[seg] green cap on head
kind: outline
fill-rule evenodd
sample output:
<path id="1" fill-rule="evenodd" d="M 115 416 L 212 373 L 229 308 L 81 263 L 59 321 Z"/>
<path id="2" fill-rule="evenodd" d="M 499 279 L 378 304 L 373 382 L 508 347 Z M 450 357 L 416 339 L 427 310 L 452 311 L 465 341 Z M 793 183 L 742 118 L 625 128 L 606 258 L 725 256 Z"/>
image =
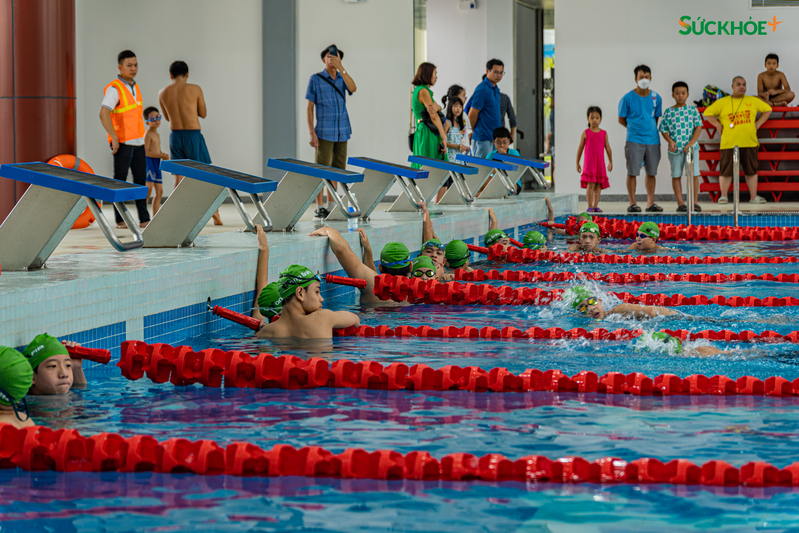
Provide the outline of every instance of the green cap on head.
<path id="1" fill-rule="evenodd" d="M 321 281 L 321 278 L 306 267 L 301 265 L 293 264 L 288 267 L 281 272 L 279 277 L 277 290 L 282 301 L 293 295 L 298 287 L 306 288 L 316 281 Z"/>
<path id="2" fill-rule="evenodd" d="M 546 243 L 546 237 L 541 233 L 537 231 L 530 231 L 525 234 L 523 238 L 523 243 L 525 248 L 533 250 L 537 250 L 543 247 Z"/>
<path id="3" fill-rule="evenodd" d="M 579 231 L 580 235 L 584 233 L 591 233 L 595 234 L 598 238 L 601 237 L 601 232 L 599 227 L 596 223 L 590 222 L 585 222 L 581 227 Z"/>
<path id="4" fill-rule="evenodd" d="M 426 268 L 435 271 L 435 266 L 429 256 L 419 256 L 413 260 L 412 267 L 412 272 L 418 269 L 422 268 Z"/>
<path id="5" fill-rule="evenodd" d="M 453 240 L 448 243 L 445 248 L 445 258 L 451 268 L 456 268 L 463 266 L 469 259 L 471 254 L 466 243 L 461 240 Z"/>
<path id="6" fill-rule="evenodd" d="M 28 360 L 32 369 L 35 371 L 42 362 L 51 356 L 58 355 L 68 354 L 67 348 L 56 338 L 44 332 L 33 339 L 23 352 L 23 354 Z"/>
<path id="7" fill-rule="evenodd" d="M 425 242 L 422 246 L 422 250 L 429 248 L 441 249 L 442 251 L 445 247 L 445 245 L 438 239 L 436 237 Z"/>
<path id="8" fill-rule="evenodd" d="M 586 212 L 583 212 L 577 215 L 577 217 L 578 221 L 583 220 L 585 220 L 591 222 L 592 220 L 592 216 Z"/>
<path id="9" fill-rule="evenodd" d="M 15 404 L 24 398 L 32 384 L 33 370 L 26 357 L 15 349 L 7 347 L 0 346 L 0 404 L 5 405 L 10 405 Z"/>
<path id="10" fill-rule="evenodd" d="M 280 294 L 277 282 L 272 282 L 262 289 L 257 300 L 261 314 L 268 319 L 270 319 L 282 312 L 282 306 L 283 298 Z"/>
<path id="11" fill-rule="evenodd" d="M 561 297 L 563 301 L 575 309 L 577 309 L 580 303 L 588 299 L 595 297 L 589 288 L 582 286 L 577 286 L 569 289 L 563 292 Z"/>
<path id="12" fill-rule="evenodd" d="M 501 230 L 497 229 L 493 229 L 488 231 L 485 237 L 484 241 L 486 246 L 489 247 L 496 243 L 498 241 L 502 239 L 506 239 L 509 237 Z"/>
<path id="13" fill-rule="evenodd" d="M 659 226 L 655 222 L 647 221 L 640 225 L 637 231 L 641 233 L 645 234 L 654 239 L 658 239 L 660 234 Z"/>
<path id="14" fill-rule="evenodd" d="M 656 331 L 658 332 L 645 333 L 640 336 L 638 341 L 637 346 L 646 349 L 657 349 L 664 345 L 667 351 L 674 354 L 681 354 L 683 351 L 682 341 L 678 338 L 664 332 Z"/>
<path id="15" fill-rule="evenodd" d="M 380 259 L 380 263 L 383 268 L 391 269 L 402 268 L 411 265 L 410 253 L 407 247 L 403 243 L 397 242 L 389 242 L 382 248 Z"/>

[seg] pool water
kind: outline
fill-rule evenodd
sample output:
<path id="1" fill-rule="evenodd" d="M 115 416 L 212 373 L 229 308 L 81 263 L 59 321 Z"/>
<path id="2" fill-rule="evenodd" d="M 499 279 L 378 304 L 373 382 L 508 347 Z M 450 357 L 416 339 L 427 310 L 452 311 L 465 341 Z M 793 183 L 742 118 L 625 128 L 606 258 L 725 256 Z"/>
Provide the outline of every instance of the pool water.
<path id="1" fill-rule="evenodd" d="M 636 458 L 723 460 L 738 466 L 750 461 L 766 461 L 783 468 L 799 458 L 799 398 L 677 396 L 660 398 L 548 392 L 509 393 L 425 392 L 324 389 L 293 391 L 183 387 L 113 377 L 65 397 L 32 400 L 34 417 L 46 426 L 75 428 L 85 435 L 105 432 L 214 440 L 223 445 L 242 440 L 267 448 L 279 442 L 295 446 L 320 445 L 336 453 L 346 448 L 424 450 L 437 457 L 453 452 L 500 453 L 512 459 L 526 455 Z M 242 531 L 642 531 L 793 531 L 799 519 L 799 488 L 752 489 L 647 485 L 573 485 L 472 482 L 430 482 L 351 480 L 293 477 L 271 478 L 145 474 L 36 473 L 0 470 L 0 531 Z M 234 324 L 220 332 L 184 340 L 196 350 L 212 347 L 279 354 L 413 364 L 505 367 L 517 374 L 527 368 L 558 369 L 570 375 L 581 371 L 691 374 L 799 378 L 799 346 L 788 343 L 711 343 L 730 354 L 701 358 L 643 350 L 633 342 L 579 340 L 374 338 L 343 337 L 302 350 L 253 339 L 248 329 Z M 799 329 L 799 307 L 735 308 L 712 305 L 679 307 L 685 316 L 660 318 L 645 322 L 627 320 L 594 321 L 561 306 L 420 306 L 360 308 L 354 293 L 324 303 L 328 308 L 356 310 L 364 324 L 519 327 L 686 329 L 772 330 L 785 334 Z M 799 297 L 799 284 L 753 281 L 721 284 L 675 283 L 591 284 L 610 303 L 610 292 Z M 545 270 L 594 272 L 799 273 L 797 265 L 546 265 L 484 264 L 480 267 L 502 270 Z M 793 243 L 678 243 L 689 255 L 736 255 L 751 244 L 752 255 L 797 256 Z M 564 250 L 571 238 L 558 237 L 551 248 Z M 536 284 L 543 288 L 567 288 L 575 283 Z M 512 282 L 485 282 L 521 286 Z"/>

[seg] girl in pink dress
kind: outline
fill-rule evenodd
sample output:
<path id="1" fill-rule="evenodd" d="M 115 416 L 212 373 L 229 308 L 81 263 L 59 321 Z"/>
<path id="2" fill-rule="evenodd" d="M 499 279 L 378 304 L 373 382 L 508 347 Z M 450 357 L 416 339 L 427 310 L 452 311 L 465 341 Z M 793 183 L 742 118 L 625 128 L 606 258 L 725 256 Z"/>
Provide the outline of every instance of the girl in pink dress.
<path id="1" fill-rule="evenodd" d="M 589 128 L 583 132 L 578 149 L 576 166 L 577 172 L 581 174 L 581 187 L 586 190 L 586 194 L 588 206 L 587 212 L 603 212 L 598 206 L 601 190 L 609 187 L 603 151 L 607 151 L 608 159 L 607 172 L 612 171 L 612 153 L 606 131 L 599 128 L 602 118 L 602 112 L 599 107 L 591 106 L 587 112 L 588 124 Z M 585 149 L 585 155 L 582 168 L 579 161 Z"/>

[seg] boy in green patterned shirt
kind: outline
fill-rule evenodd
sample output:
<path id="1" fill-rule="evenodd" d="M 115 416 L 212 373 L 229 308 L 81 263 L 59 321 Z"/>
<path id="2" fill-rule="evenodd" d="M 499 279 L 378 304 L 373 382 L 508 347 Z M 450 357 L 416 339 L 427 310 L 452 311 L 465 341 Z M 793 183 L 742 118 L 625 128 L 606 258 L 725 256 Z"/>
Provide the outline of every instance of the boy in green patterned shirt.
<path id="1" fill-rule="evenodd" d="M 664 139 L 668 142 L 673 190 L 678 203 L 677 212 L 687 212 L 688 207 L 683 201 L 681 179 L 687 160 L 686 155 L 688 151 L 693 151 L 693 176 L 694 182 L 693 195 L 694 211 L 701 211 L 698 201 L 699 179 L 699 151 L 697 143 L 702 127 L 702 120 L 696 107 L 685 105 L 689 95 L 688 86 L 685 82 L 679 81 L 672 85 L 672 96 L 676 103 L 664 112 L 658 128 Z"/>

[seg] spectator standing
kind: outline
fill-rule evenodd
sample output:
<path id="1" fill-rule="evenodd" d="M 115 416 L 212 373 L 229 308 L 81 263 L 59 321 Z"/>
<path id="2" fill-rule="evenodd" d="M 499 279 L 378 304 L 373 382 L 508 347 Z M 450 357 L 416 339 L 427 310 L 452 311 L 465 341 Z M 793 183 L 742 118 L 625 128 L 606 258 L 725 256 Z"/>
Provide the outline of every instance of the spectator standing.
<path id="1" fill-rule="evenodd" d="M 431 63 L 423 62 L 419 66 L 412 82 L 414 89 L 412 96 L 412 108 L 416 123 L 413 145 L 413 154 L 415 155 L 446 160 L 446 131 L 444 125 L 446 119 L 441 118 L 441 106 L 436 103 L 433 97 L 433 93 L 430 87 L 434 86 L 437 80 L 437 67 Z M 413 164 L 417 168 L 422 165 Z"/>
<path id="2" fill-rule="evenodd" d="M 137 185 L 146 186 L 146 161 L 144 144 L 145 130 L 141 90 L 135 80 L 138 69 L 137 57 L 131 50 L 124 50 L 118 54 L 118 76 L 106 85 L 99 115 L 101 123 L 106 132 L 114 163 L 113 178 L 122 181 L 127 181 L 128 171 L 132 170 L 133 182 Z M 146 227 L 150 219 L 147 209 L 146 199 L 136 200 L 140 228 Z M 125 229 L 126 225 L 115 207 L 115 217 L 118 229 Z"/>
<path id="3" fill-rule="evenodd" d="M 333 44 L 323 50 L 320 55 L 325 67 L 321 72 L 312 75 L 309 80 L 305 97 L 308 102 L 306 115 L 310 138 L 310 144 L 315 150 L 315 163 L 342 169 L 346 169 L 347 153 L 347 144 L 352 132 L 346 105 L 346 94 L 351 95 L 357 90 L 357 86 L 342 64 L 344 53 Z M 317 195 L 315 217 L 323 219 L 327 217 L 332 206 L 332 198 L 329 198 L 327 208 L 324 204 L 323 191 Z M 314 110 L 316 115 L 316 125 L 314 125 Z"/>
<path id="4" fill-rule="evenodd" d="M 515 112 L 510 98 L 507 94 L 500 92 L 500 105 L 501 127 L 506 127 L 505 118 L 507 115 L 508 123 L 510 127 L 510 132 L 512 144 L 515 144 L 517 122 Z"/>
<path id="5" fill-rule="evenodd" d="M 472 143 L 472 154 L 476 157 L 485 158 L 492 149 L 493 135 L 494 130 L 502 126 L 500 111 L 500 92 L 497 85 L 504 75 L 504 63 L 498 59 L 490 59 L 486 65 L 486 76 L 475 90 L 469 102 L 470 106 L 468 113 L 469 121 L 473 128 Z"/>
<path id="6" fill-rule="evenodd" d="M 468 149 L 471 144 L 472 126 L 469 120 L 468 114 L 470 106 L 467 103 L 467 97 L 465 89 L 461 86 L 457 85 L 453 85 L 448 88 L 447 94 L 442 98 L 443 108 L 447 108 L 452 98 L 459 98 L 464 106 L 463 109 L 463 115 L 464 124 L 462 133 L 464 137 L 464 144 Z"/>
<path id="7" fill-rule="evenodd" d="M 646 212 L 661 212 L 662 208 L 654 203 L 657 168 L 660 160 L 660 139 L 657 128 L 658 119 L 662 114 L 662 98 L 649 88 L 651 81 L 651 69 L 645 65 L 637 65 L 634 70 L 636 88 L 624 95 L 619 104 L 618 113 L 619 123 L 627 128 L 625 155 L 627 166 L 627 187 L 630 205 L 627 212 L 641 212 L 635 197 L 638 176 L 643 165 L 645 168 L 645 185 L 647 197 Z"/>
<path id="8" fill-rule="evenodd" d="M 759 98 L 746 95 L 746 81 L 741 75 L 732 79 L 732 94 L 718 100 L 706 109 L 704 113 L 705 119 L 720 132 L 721 137 L 719 175 L 719 180 L 721 195 L 717 203 L 722 204 L 728 203 L 727 194 L 733 177 L 733 147 L 738 146 L 741 167 L 744 171 L 746 183 L 750 194 L 750 204 L 765 204 L 765 199 L 757 195 L 758 177 L 757 173 L 758 159 L 757 155 L 759 144 L 757 137 L 757 130 L 771 115 L 771 107 Z M 762 113 L 758 120 L 757 113 Z"/>

